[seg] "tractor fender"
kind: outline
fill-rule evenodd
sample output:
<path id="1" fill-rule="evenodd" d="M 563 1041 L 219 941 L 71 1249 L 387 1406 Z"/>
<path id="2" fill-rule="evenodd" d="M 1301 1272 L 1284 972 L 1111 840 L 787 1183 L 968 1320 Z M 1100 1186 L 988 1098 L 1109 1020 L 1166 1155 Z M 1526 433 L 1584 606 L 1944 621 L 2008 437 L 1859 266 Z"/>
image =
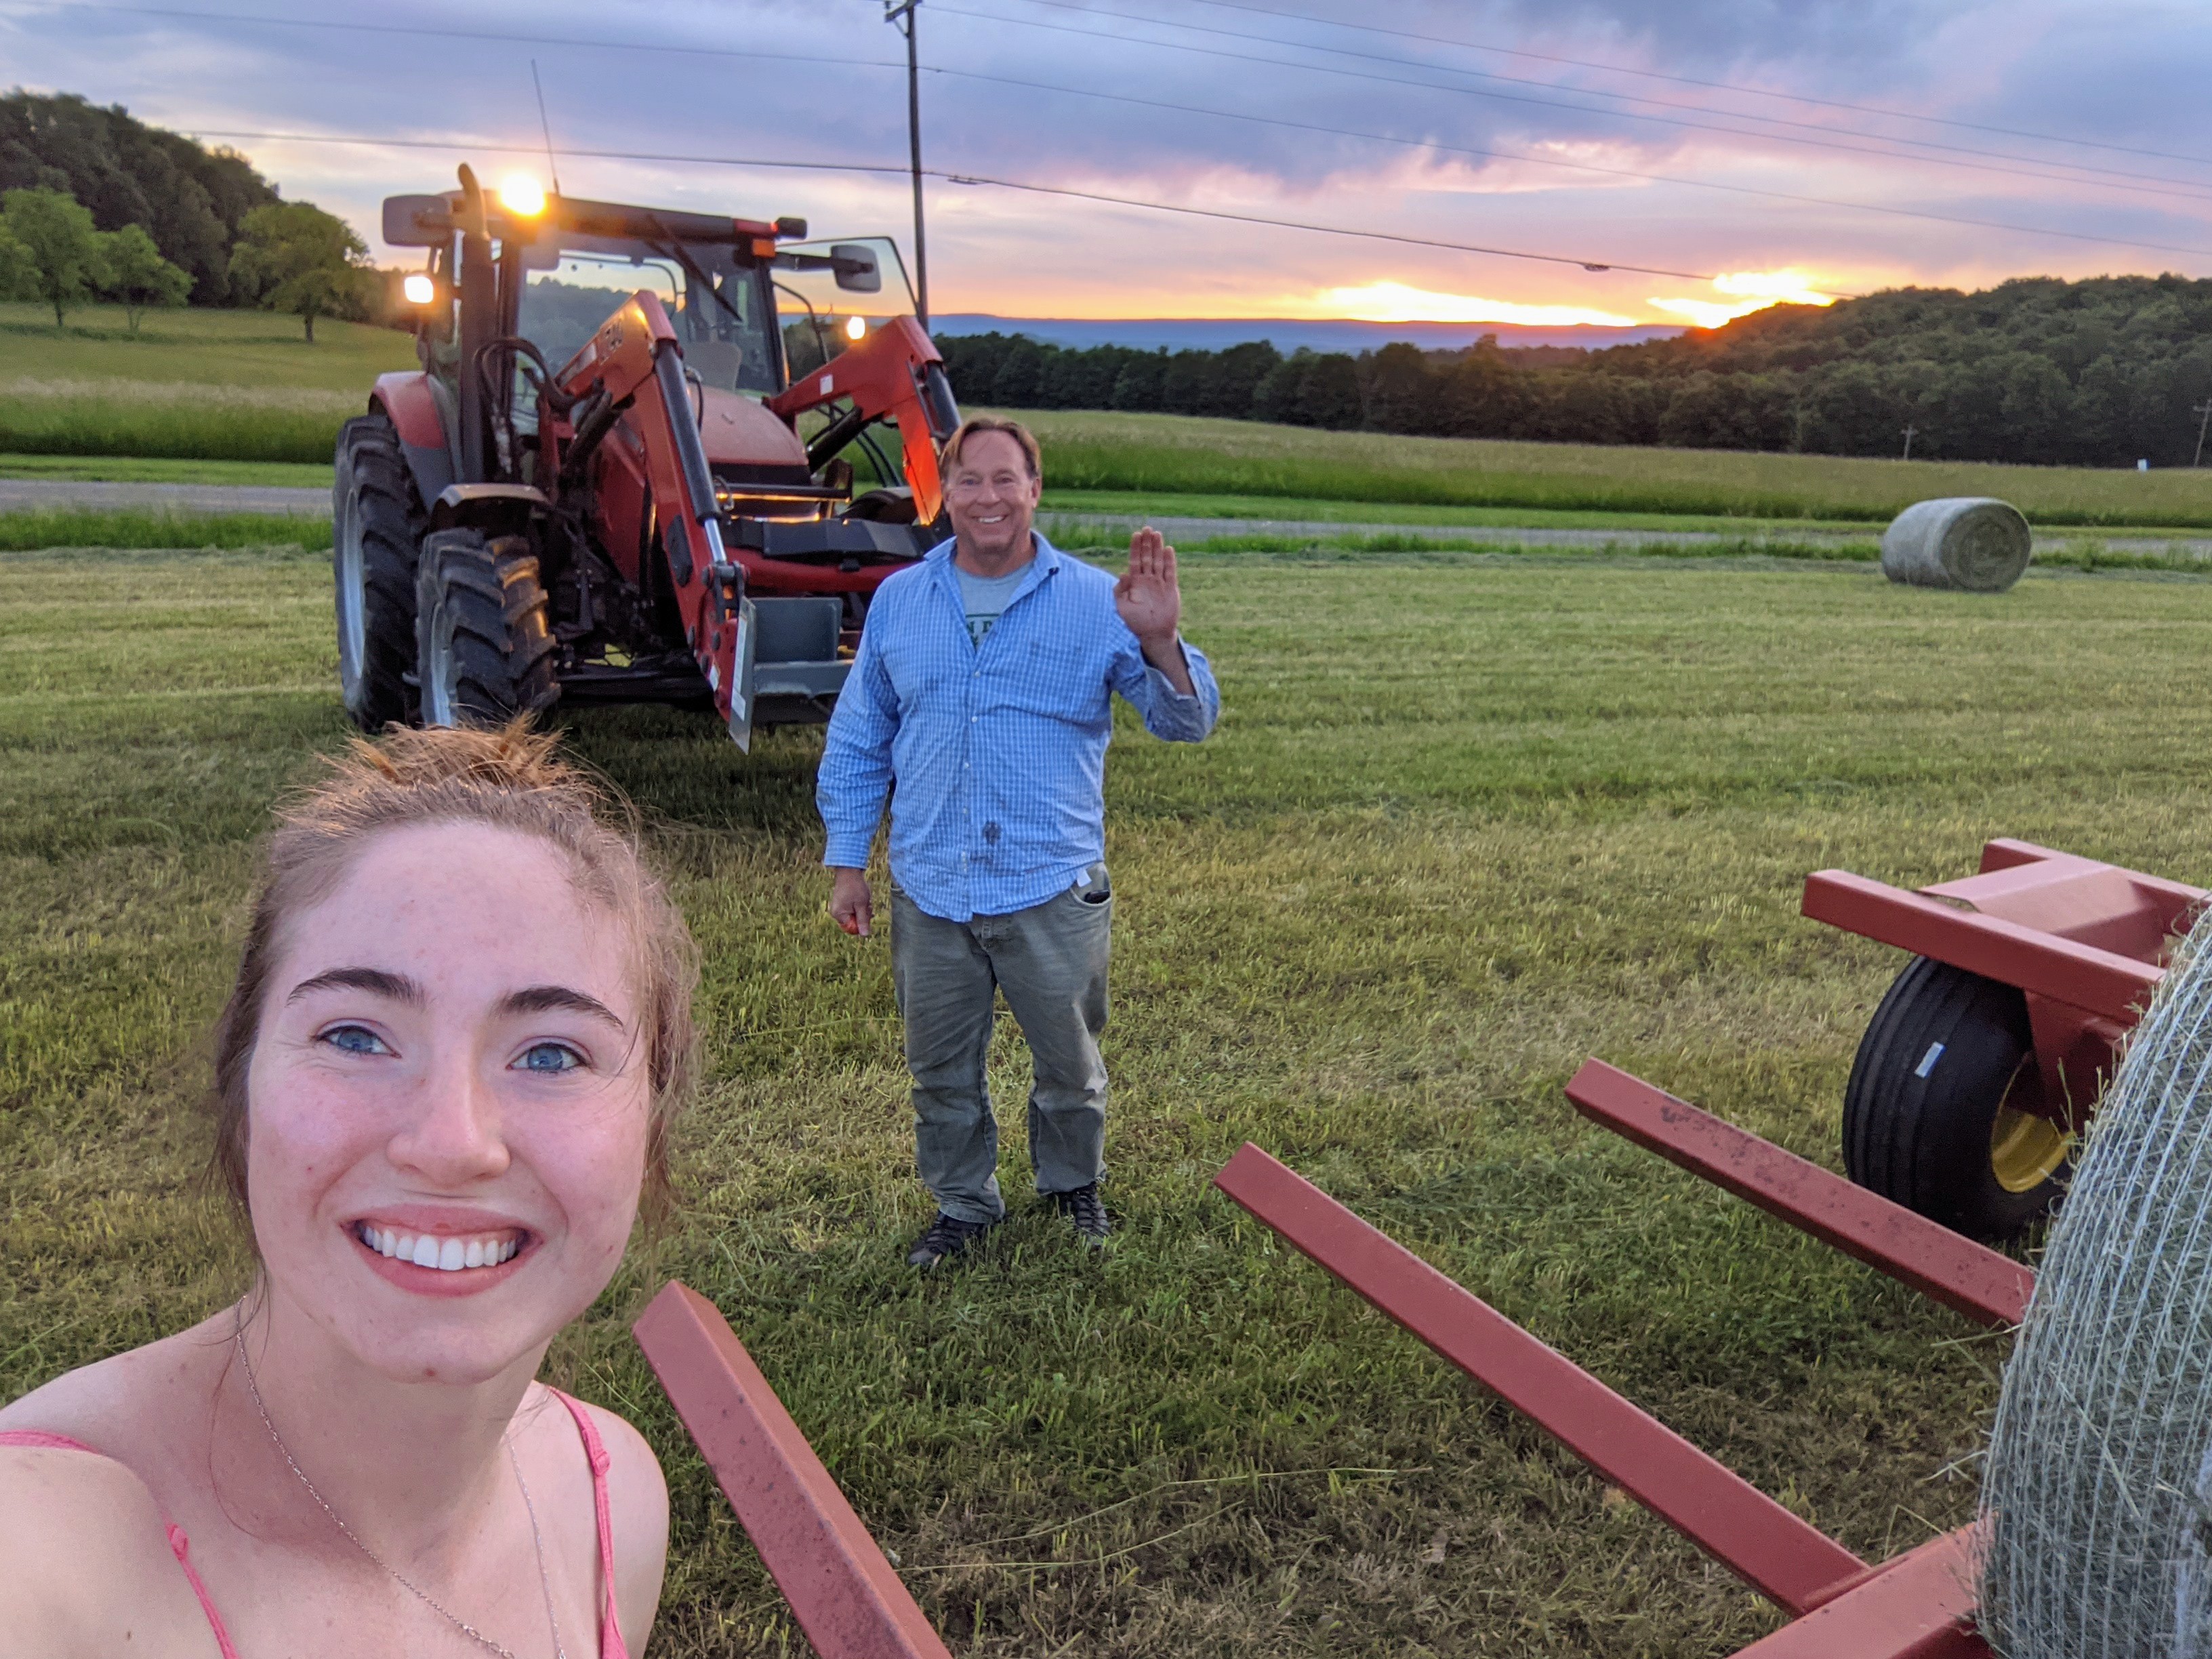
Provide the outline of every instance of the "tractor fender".
<path id="1" fill-rule="evenodd" d="M 491 536 L 523 533 L 533 512 L 550 510 L 550 501 L 543 491 L 529 484 L 486 483 L 449 483 L 435 499 L 430 510 L 429 528 L 432 532 L 456 528 L 474 528 Z"/>
<path id="2" fill-rule="evenodd" d="M 395 427 L 420 500 L 426 503 L 436 502 L 460 474 L 453 437 L 458 424 L 450 392 L 429 374 L 419 370 L 387 373 L 378 377 L 372 393 L 371 409 L 383 412 Z"/>

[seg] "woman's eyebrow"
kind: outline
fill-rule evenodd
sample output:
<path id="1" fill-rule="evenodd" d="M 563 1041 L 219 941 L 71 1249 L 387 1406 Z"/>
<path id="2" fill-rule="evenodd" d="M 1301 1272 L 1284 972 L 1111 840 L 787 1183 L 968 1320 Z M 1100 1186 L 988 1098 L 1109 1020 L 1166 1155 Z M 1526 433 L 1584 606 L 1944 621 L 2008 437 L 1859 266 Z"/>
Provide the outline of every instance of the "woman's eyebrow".
<path id="1" fill-rule="evenodd" d="M 326 989 L 353 989 L 418 1006 L 428 1003 L 427 993 L 417 981 L 392 971 L 369 967 L 347 967 L 328 970 L 298 983 L 287 996 L 288 1003 Z"/>
<path id="2" fill-rule="evenodd" d="M 566 1010 L 603 1020 L 621 1032 L 628 1030 L 622 1019 L 603 1002 L 586 993 L 566 987 L 549 984 L 527 988 L 510 993 L 501 1000 L 497 1008 L 501 1014 L 515 1015 Z"/>

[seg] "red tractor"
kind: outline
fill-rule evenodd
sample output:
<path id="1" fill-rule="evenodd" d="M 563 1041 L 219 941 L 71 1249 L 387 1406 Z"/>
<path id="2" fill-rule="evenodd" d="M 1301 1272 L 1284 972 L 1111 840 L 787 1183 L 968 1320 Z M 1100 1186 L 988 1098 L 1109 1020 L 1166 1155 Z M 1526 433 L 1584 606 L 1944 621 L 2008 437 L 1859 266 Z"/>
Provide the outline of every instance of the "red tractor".
<path id="1" fill-rule="evenodd" d="M 463 166 L 459 191 L 385 201 L 385 240 L 430 250 L 428 270 L 407 277 L 422 369 L 379 377 L 366 412 L 341 430 L 334 478 L 336 605 L 343 702 L 356 724 L 492 722 L 565 703 L 662 702 L 713 708 L 744 749 L 757 725 L 825 721 L 847 673 L 871 595 L 941 536 L 939 451 L 959 419 L 937 349 L 909 315 L 863 313 L 900 263 L 887 240 L 807 245 L 803 221 L 757 222 L 520 192 L 492 199 Z M 903 458 L 896 471 L 871 427 L 895 423 Z M 856 493 L 851 450 L 872 462 L 878 486 Z"/>

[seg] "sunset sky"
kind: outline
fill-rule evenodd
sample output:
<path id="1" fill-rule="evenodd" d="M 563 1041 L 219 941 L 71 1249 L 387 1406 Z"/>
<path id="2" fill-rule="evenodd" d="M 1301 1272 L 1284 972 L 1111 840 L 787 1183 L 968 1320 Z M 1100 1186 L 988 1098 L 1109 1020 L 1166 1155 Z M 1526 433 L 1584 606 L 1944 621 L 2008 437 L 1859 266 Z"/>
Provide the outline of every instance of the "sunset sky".
<path id="1" fill-rule="evenodd" d="M 1978 288 L 2014 275 L 2172 270 L 2212 276 L 2212 138 L 2203 88 L 2212 82 L 2212 10 L 2114 0 L 2011 0 L 1978 6 L 1896 0 L 922 0 L 924 164 L 1018 184 L 1553 257 L 1546 261 L 1322 234 L 933 178 L 927 184 L 933 309 L 1036 317 L 1335 317 L 1488 322 L 1714 323 L 1760 304 L 1917 283 Z M 753 216 L 805 215 L 818 232 L 911 234 L 902 44 L 876 0 L 494 4 L 240 0 L 134 7 L 0 0 L 0 83 L 71 92 L 240 149 L 285 191 L 347 215 L 372 243 L 382 195 L 450 185 L 454 162 L 546 173 L 531 64 L 543 78 L 561 185 L 568 193 Z M 880 173 L 694 163 L 734 158 L 882 167 Z"/>

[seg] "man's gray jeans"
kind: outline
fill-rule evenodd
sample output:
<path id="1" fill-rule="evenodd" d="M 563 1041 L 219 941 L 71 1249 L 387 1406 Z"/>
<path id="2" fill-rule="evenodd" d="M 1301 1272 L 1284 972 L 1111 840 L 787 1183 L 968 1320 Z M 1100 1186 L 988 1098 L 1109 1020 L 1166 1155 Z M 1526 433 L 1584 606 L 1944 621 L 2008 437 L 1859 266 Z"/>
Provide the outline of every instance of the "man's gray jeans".
<path id="1" fill-rule="evenodd" d="M 1034 1075 L 1027 1118 L 1032 1163 L 1041 1194 L 1073 1190 L 1103 1178 L 1107 1079 L 1097 1041 L 1108 1019 L 1108 974 L 1112 902 L 1104 866 L 1092 866 L 1088 884 L 1019 912 L 953 922 L 927 915 L 894 885 L 891 908 L 891 948 L 896 997 L 903 1018 L 906 1058 L 913 1078 L 918 1172 L 945 1214 L 969 1222 L 995 1222 L 1006 1212 L 996 1176 L 997 1131 L 985 1076 L 996 990 L 1002 990 L 1032 1054 Z"/>

